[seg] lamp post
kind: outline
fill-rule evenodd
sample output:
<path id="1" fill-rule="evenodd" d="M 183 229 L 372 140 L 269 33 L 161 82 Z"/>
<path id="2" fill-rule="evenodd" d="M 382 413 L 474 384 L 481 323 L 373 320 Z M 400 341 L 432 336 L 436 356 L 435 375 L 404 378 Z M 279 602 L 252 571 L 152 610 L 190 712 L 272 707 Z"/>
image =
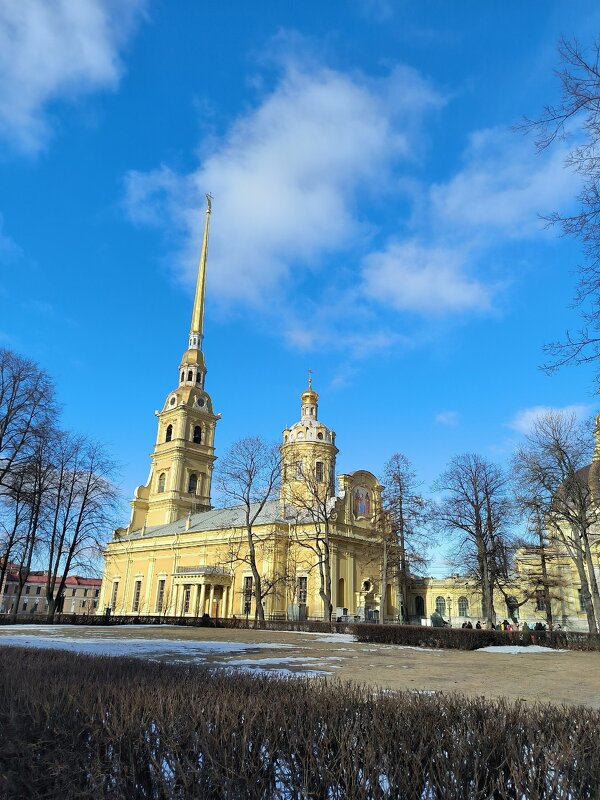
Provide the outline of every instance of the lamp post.
<path id="1" fill-rule="evenodd" d="M 452 598 L 449 596 L 447 599 L 448 615 L 449 620 L 449 624 L 450 628 L 452 626 L 451 619 L 451 614 Z"/>

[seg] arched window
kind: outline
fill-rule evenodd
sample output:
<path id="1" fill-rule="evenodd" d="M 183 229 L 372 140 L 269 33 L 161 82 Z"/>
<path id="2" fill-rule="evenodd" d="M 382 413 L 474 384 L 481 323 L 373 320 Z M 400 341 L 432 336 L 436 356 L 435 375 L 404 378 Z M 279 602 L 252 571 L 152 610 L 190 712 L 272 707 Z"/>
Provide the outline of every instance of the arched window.
<path id="1" fill-rule="evenodd" d="M 468 616 L 469 613 L 468 608 L 468 601 L 466 597 L 462 596 L 458 599 L 458 616 Z"/>
<path id="2" fill-rule="evenodd" d="M 295 467 L 295 479 L 298 480 L 302 480 L 303 476 L 303 468 L 302 461 L 297 461 Z"/>
<path id="3" fill-rule="evenodd" d="M 321 432 L 320 431 L 317 435 L 317 437 L 319 440 L 323 440 L 323 433 Z"/>
<path id="4" fill-rule="evenodd" d="M 323 462 L 319 461 L 317 461 L 315 467 L 316 465 L 316 479 L 318 482 L 322 482 L 324 473 L 323 466 Z"/>
<path id="5" fill-rule="evenodd" d="M 188 488 L 188 492 L 194 494 L 196 493 L 198 481 L 198 477 L 196 473 L 192 473 L 189 477 Z"/>
<path id="6" fill-rule="evenodd" d="M 181 382 L 185 381 L 184 380 L 185 373 L 182 369 L 181 376 Z"/>
<path id="7" fill-rule="evenodd" d="M 193 379 L 193 373 L 190 369 L 188 372 L 188 378 L 187 376 L 188 381 L 192 381 Z"/>
<path id="8" fill-rule="evenodd" d="M 164 492 L 165 489 L 166 475 L 164 472 L 160 474 L 158 481 L 158 485 L 157 490 L 159 493 Z"/>
<path id="9" fill-rule="evenodd" d="M 201 373 L 199 372 L 197 372 L 196 377 L 196 383 L 199 384 L 201 380 Z"/>
<path id="10" fill-rule="evenodd" d="M 415 612 L 416 616 L 420 617 L 424 617 L 425 613 L 425 607 L 424 598 L 418 594 L 414 599 L 415 607 Z"/>
<path id="11" fill-rule="evenodd" d="M 170 423 L 167 427 L 165 441 L 169 443 L 172 439 L 173 427 Z"/>
<path id="12" fill-rule="evenodd" d="M 446 613 L 446 602 L 443 596 L 436 597 L 435 605 L 437 613 L 443 617 Z"/>
<path id="13" fill-rule="evenodd" d="M 201 426 L 198 425 L 194 427 L 193 434 L 193 442 L 196 443 L 201 443 L 202 439 L 202 433 Z"/>

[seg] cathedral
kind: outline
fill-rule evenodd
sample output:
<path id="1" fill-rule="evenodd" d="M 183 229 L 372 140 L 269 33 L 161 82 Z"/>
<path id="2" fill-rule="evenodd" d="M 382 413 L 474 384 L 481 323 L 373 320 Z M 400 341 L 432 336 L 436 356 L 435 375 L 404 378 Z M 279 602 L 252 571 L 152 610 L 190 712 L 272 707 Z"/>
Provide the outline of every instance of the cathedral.
<path id="1" fill-rule="evenodd" d="M 256 610 L 255 581 L 249 559 L 244 506 L 214 508 L 210 499 L 218 419 L 205 386 L 206 370 L 203 349 L 205 292 L 211 205 L 209 195 L 188 343 L 177 370 L 177 386 L 170 392 L 157 416 L 157 434 L 147 483 L 135 490 L 129 526 L 116 529 L 106 549 L 99 613 L 108 608 L 117 615 L 170 616 L 253 617 Z M 267 618 L 330 617 L 351 616 L 374 620 L 382 613 L 397 619 L 398 611 L 391 583 L 382 590 L 379 579 L 380 551 L 377 532 L 381 514 L 381 486 L 374 475 L 364 470 L 336 476 L 336 434 L 319 419 L 318 395 L 310 381 L 300 396 L 300 419 L 281 434 L 281 484 L 279 496 L 267 501 L 255 521 L 252 537 L 261 583 L 261 599 Z"/>
<path id="2" fill-rule="evenodd" d="M 211 497 L 217 424 L 219 420 L 205 386 L 206 370 L 203 349 L 205 293 L 211 201 L 209 196 L 188 342 L 177 371 L 177 387 L 170 391 L 157 417 L 157 432 L 148 481 L 135 490 L 129 526 L 116 529 L 106 549 L 98 613 L 137 616 L 200 617 L 207 613 L 211 618 L 254 617 L 257 612 L 257 593 L 266 619 L 330 618 L 405 621 L 427 625 L 434 610 L 454 626 L 481 618 L 481 593 L 475 582 L 459 575 L 439 579 L 411 576 L 406 608 L 401 608 L 400 594 L 391 575 L 382 586 L 382 488 L 374 474 L 362 469 L 348 474 L 336 474 L 336 435 L 319 417 L 319 398 L 310 381 L 300 396 L 299 421 L 283 431 L 280 449 L 280 491 L 260 507 L 213 507 Z M 497 617 L 534 623 L 545 621 L 548 595 L 535 588 L 537 557 L 523 551 L 516 557 L 513 585 L 493 595 Z M 555 621 L 570 629 L 587 629 L 580 581 L 569 554 L 557 545 L 547 556 L 555 587 L 551 601 Z M 600 420 L 599 416 L 594 461 L 582 479 L 600 481 Z M 599 538 L 595 538 L 595 572 L 600 583 Z M 248 537 L 247 512 L 254 518 L 252 535 Z"/>

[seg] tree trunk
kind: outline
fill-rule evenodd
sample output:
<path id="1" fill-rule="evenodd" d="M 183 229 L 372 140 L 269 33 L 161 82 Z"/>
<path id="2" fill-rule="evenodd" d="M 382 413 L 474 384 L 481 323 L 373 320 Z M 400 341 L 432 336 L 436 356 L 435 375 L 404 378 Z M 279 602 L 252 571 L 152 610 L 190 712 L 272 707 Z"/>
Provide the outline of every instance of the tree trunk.
<path id="1" fill-rule="evenodd" d="M 589 584 L 584 564 L 583 557 L 580 552 L 576 549 L 574 558 L 581 584 L 581 594 L 587 617 L 589 633 L 598 633 L 598 628 L 595 617 L 591 593 L 589 589 Z"/>
<path id="2" fill-rule="evenodd" d="M 406 556 L 404 526 L 404 521 L 401 517 L 400 524 L 399 538 L 400 552 L 400 569 L 399 573 L 400 583 L 401 607 L 401 622 L 406 623 L 408 619 L 408 568 Z"/>
<path id="3" fill-rule="evenodd" d="M 494 625 L 494 619 L 493 596 L 492 597 L 493 588 L 490 584 L 490 578 L 488 561 L 482 537 L 477 541 L 478 559 L 478 563 L 480 571 L 482 598 L 482 615 L 485 619 L 487 628 L 492 629 Z"/>
<path id="4" fill-rule="evenodd" d="M 264 627 L 265 617 L 264 608 L 262 598 L 262 584 L 261 577 L 256 565 L 256 556 L 252 528 L 249 524 L 247 530 L 249 554 L 251 570 L 253 575 L 255 604 L 255 618 L 260 628 Z"/>
<path id="5" fill-rule="evenodd" d="M 543 528 L 538 518 L 538 525 L 537 529 L 540 551 L 540 557 L 544 596 L 544 600 L 547 624 L 549 629 L 551 630 L 553 626 L 553 620 L 551 604 L 551 596 L 550 594 L 545 546 L 543 531 Z"/>
<path id="6" fill-rule="evenodd" d="M 600 626 L 600 597 L 593 559 L 588 536 L 585 534 L 582 538 L 584 543 L 585 561 L 587 569 L 589 589 L 591 597 L 591 601 L 595 619 L 596 625 Z"/>
<path id="7" fill-rule="evenodd" d="M 384 624 L 385 620 L 385 615 L 387 596 L 387 580 L 388 564 L 387 541 L 384 534 L 383 543 L 382 565 L 381 574 L 380 606 L 379 624 Z"/>

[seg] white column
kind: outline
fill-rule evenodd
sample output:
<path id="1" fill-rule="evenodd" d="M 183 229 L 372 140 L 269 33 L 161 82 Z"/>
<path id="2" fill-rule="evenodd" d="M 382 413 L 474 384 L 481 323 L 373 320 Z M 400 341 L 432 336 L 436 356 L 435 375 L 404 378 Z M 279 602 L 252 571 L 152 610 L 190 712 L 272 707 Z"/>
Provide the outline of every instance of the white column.
<path id="1" fill-rule="evenodd" d="M 356 605 L 355 595 L 354 574 L 355 572 L 354 553 L 348 553 L 347 560 L 347 572 L 348 584 L 347 593 L 348 591 L 347 600 L 347 605 L 349 614 L 356 614 L 357 610 Z"/>
<path id="2" fill-rule="evenodd" d="M 226 618 L 228 617 L 228 598 L 229 594 L 228 590 L 228 586 L 223 585 L 222 593 L 221 608 L 221 617 Z"/>
<path id="3" fill-rule="evenodd" d="M 205 600 L 206 584 L 202 583 L 200 586 L 199 614 L 201 617 L 205 612 Z"/>
<path id="4" fill-rule="evenodd" d="M 198 613 L 199 587 L 197 583 L 192 585 L 190 607 L 192 615 L 197 617 Z"/>
<path id="5" fill-rule="evenodd" d="M 330 544 L 330 567 L 331 589 L 331 599 L 333 608 L 332 611 L 332 618 L 335 622 L 336 616 L 338 585 L 337 587 L 338 579 L 337 556 L 337 548 Z"/>
<path id="6" fill-rule="evenodd" d="M 213 604 L 214 598 L 214 584 L 210 584 L 209 603 L 209 609 L 208 614 L 212 617 Z"/>

